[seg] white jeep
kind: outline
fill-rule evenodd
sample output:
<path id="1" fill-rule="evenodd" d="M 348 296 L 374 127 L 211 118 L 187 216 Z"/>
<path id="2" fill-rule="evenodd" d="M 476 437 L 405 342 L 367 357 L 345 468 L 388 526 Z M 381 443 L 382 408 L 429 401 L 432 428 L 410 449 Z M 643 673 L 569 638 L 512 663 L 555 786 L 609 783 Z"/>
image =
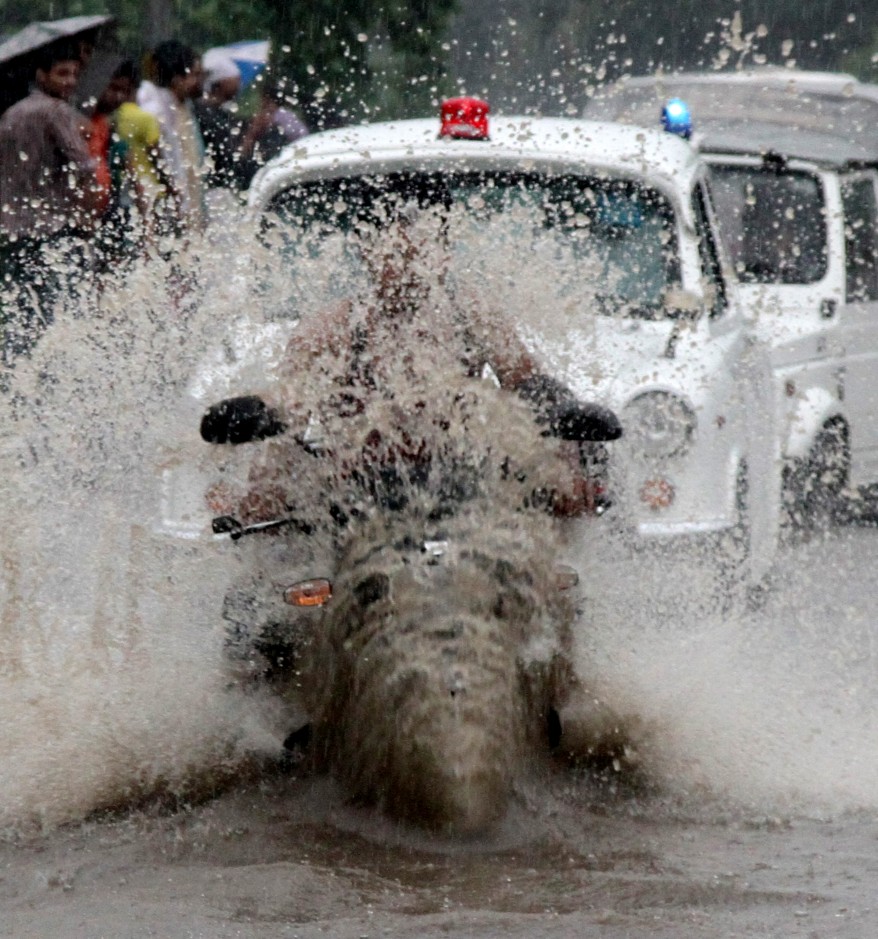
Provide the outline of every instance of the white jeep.
<path id="1" fill-rule="evenodd" d="M 747 576 L 757 581 L 770 565 L 775 550 L 779 505 L 773 458 L 762 444 L 771 389 L 767 362 L 748 330 L 714 232 L 705 163 L 687 143 L 668 133 L 581 120 L 525 117 L 495 117 L 453 133 L 433 118 L 343 128 L 312 135 L 294 144 L 257 174 L 249 193 L 249 206 L 263 220 L 264 236 L 293 285 L 278 305 L 274 320 L 292 331 L 300 309 L 351 294 L 359 277 L 357 253 L 350 248 L 357 218 L 375 193 L 441 189 L 447 204 L 452 277 L 458 291 L 503 309 L 551 374 L 565 382 L 581 399 L 609 406 L 622 420 L 625 436 L 612 448 L 617 519 L 644 540 L 737 535 L 747 548 Z M 194 386 L 206 400 L 255 390 L 206 365 Z M 230 339 L 253 333 L 245 321 L 230 327 Z"/>
<path id="2" fill-rule="evenodd" d="M 685 103 L 692 116 L 692 141 L 710 167 L 710 186 L 723 244 L 731 260 L 751 333 L 771 351 L 777 452 L 784 463 L 784 496 L 796 520 L 811 521 L 817 515 L 851 507 L 852 497 L 864 509 L 878 484 L 878 370 L 878 146 L 873 135 L 878 115 L 878 87 L 861 84 L 851 76 L 771 69 L 742 73 L 683 74 L 634 79 L 606 89 L 592 103 L 587 112 L 642 126 L 656 126 L 669 98 Z"/>

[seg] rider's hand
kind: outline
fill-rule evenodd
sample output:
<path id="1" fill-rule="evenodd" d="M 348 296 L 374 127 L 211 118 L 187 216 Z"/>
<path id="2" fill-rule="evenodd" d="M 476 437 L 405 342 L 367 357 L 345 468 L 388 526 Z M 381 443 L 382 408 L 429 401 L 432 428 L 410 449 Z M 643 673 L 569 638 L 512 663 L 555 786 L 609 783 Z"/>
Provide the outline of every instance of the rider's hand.
<path id="1" fill-rule="evenodd" d="M 288 494 L 282 486 L 274 484 L 265 485 L 251 488 L 240 501 L 237 512 L 238 519 L 246 525 L 270 521 L 283 517 L 289 513 Z"/>
<path id="2" fill-rule="evenodd" d="M 581 475 L 572 483 L 571 488 L 563 492 L 556 491 L 553 495 L 551 505 L 553 514 L 559 518 L 577 517 L 594 514 L 595 510 L 595 487 L 593 481 Z"/>
<path id="3" fill-rule="evenodd" d="M 559 482 L 552 491 L 550 504 L 552 512 L 556 517 L 577 517 L 588 514 L 595 514 L 595 482 L 582 474 L 578 444 L 564 441 L 558 449 L 568 471 L 564 480 Z"/>

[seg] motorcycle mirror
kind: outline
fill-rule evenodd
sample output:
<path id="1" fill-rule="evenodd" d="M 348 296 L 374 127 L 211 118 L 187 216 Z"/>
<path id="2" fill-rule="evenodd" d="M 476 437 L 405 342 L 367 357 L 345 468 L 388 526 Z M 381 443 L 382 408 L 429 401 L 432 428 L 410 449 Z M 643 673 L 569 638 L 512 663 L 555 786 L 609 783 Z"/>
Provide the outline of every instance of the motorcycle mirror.
<path id="1" fill-rule="evenodd" d="M 601 405 L 593 403 L 577 403 L 566 403 L 557 408 L 550 418 L 550 429 L 547 433 L 565 440 L 596 442 L 606 442 L 615 440 L 622 436 L 622 425 L 613 411 Z"/>
<path id="2" fill-rule="evenodd" d="M 519 383 L 516 388 L 518 394 L 537 409 L 537 423 L 548 427 L 543 432 L 543 436 L 554 436 L 562 439 L 589 442 L 605 442 L 617 439 L 622 435 L 622 427 L 618 418 L 611 410 L 596 403 L 578 401 L 569 389 L 556 378 L 542 373 L 535 373 Z"/>
<path id="3" fill-rule="evenodd" d="M 259 396 L 247 395 L 222 400 L 208 408 L 201 420 L 200 433 L 203 440 L 213 444 L 241 444 L 281 434 L 286 430 L 286 425 L 282 423 L 276 410 L 268 406 Z"/>

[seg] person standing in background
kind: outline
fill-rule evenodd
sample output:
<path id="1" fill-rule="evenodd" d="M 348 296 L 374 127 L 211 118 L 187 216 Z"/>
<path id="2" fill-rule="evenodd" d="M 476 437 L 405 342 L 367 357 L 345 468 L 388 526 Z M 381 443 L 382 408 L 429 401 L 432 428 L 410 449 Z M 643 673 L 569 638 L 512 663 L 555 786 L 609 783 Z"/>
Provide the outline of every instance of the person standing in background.
<path id="1" fill-rule="evenodd" d="M 121 200 L 129 215 L 128 228 L 131 239 L 149 244 L 153 241 L 156 215 L 173 215 L 176 209 L 165 212 L 158 207 L 166 202 L 173 206 L 179 206 L 179 197 L 174 182 L 163 163 L 161 155 L 161 129 L 157 118 L 136 103 L 140 73 L 134 62 L 127 60 L 116 69 L 111 84 L 119 104 L 113 116 L 116 136 L 127 146 L 125 171 L 123 175 Z"/>
<path id="2" fill-rule="evenodd" d="M 95 164 L 87 148 L 85 120 L 69 103 L 78 83 L 81 65 L 77 46 L 55 42 L 44 49 L 36 60 L 33 91 L 6 111 L 0 119 L 0 262 L 4 295 L 0 319 L 3 323 L 3 360 L 8 366 L 32 345 L 54 319 L 54 306 L 63 287 L 74 289 L 90 269 L 90 245 L 103 197 L 95 175 Z"/>
<path id="3" fill-rule="evenodd" d="M 110 116 L 115 107 L 106 89 L 98 99 L 93 110 L 86 123 L 86 137 L 88 150 L 93 162 L 96 187 L 96 204 L 95 209 L 98 223 L 102 223 L 109 209 L 111 198 L 112 184 L 110 166 L 110 152 L 112 133 L 112 128 Z"/>
<path id="4" fill-rule="evenodd" d="M 162 161 L 173 183 L 175 202 L 173 206 L 166 200 L 166 209 L 174 211 L 170 218 L 166 218 L 164 226 L 169 233 L 181 234 L 187 231 L 204 229 L 205 220 L 203 175 L 204 171 L 204 145 L 195 115 L 193 101 L 201 96 L 203 82 L 201 60 L 191 48 L 175 40 L 168 40 L 156 46 L 152 53 L 155 84 L 155 91 L 143 100 L 142 107 L 157 118 L 161 132 L 160 146 Z"/>
<path id="5" fill-rule="evenodd" d="M 283 84 L 273 79 L 265 79 L 262 84 L 259 109 L 245 126 L 240 147 L 240 167 L 238 172 L 241 188 L 246 188 L 259 168 L 282 151 L 284 147 L 307 135 L 310 130 L 295 113 L 284 105 Z"/>
<path id="6" fill-rule="evenodd" d="M 207 186 L 237 188 L 238 155 L 241 133 L 240 121 L 235 117 L 235 102 L 241 86 L 241 74 L 238 67 L 224 49 L 210 49 L 203 56 L 204 82 L 204 97 L 195 102 L 196 113 L 204 141 L 209 172 L 206 178 Z"/>

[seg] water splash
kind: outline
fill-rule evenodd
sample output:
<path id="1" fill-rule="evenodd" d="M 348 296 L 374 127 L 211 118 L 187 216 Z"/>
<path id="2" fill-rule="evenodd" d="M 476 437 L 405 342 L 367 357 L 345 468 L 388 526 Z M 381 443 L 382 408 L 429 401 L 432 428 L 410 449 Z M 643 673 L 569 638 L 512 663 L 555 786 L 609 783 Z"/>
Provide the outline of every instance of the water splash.
<path id="1" fill-rule="evenodd" d="M 759 610 L 727 612 L 710 603 L 712 585 L 697 555 L 632 557 L 618 548 L 592 563 L 601 589 L 591 588 L 591 635 L 580 644 L 583 665 L 599 676 L 598 689 L 621 713 L 633 716 L 647 774 L 667 793 L 684 800 L 691 809 L 709 804 L 709 812 L 832 816 L 845 811 L 874 810 L 878 800 L 875 778 L 878 736 L 871 676 L 876 657 L 872 589 L 864 574 L 875 559 L 874 531 L 854 528 L 818 534 L 802 543 L 788 544 L 781 555 L 770 591 Z"/>
<path id="2" fill-rule="evenodd" d="M 172 264 L 155 257 L 104 283 L 100 297 L 58 305 L 54 323 L 27 357 L 18 360 L 0 418 L 0 463 L 6 524 L 0 569 L 0 754 L 0 828 L 13 829 L 29 824 L 54 825 L 162 788 L 184 793 L 203 783 L 205 767 L 214 780 L 234 769 L 247 754 L 275 748 L 274 731 L 249 701 L 227 688 L 221 667 L 218 616 L 229 561 L 208 542 L 201 550 L 154 532 L 157 509 L 157 465 L 171 445 L 180 460 L 204 458 L 196 441 L 197 405 L 183 392 L 193 366 L 215 342 L 217 320 L 242 302 L 235 294 L 235 268 L 244 258 L 203 241 Z"/>
<path id="3" fill-rule="evenodd" d="M 50 827 L 161 789 L 185 794 L 208 780 L 231 775 L 254 754 L 274 753 L 287 727 L 273 702 L 229 687 L 223 663 L 220 609 L 225 588 L 253 559 L 211 540 L 174 539 L 154 531 L 162 467 L 214 467 L 216 459 L 195 436 L 200 409 L 212 394 L 253 390 L 268 379 L 266 360 L 245 355 L 229 341 L 242 314 L 277 347 L 289 328 L 282 318 L 324 308 L 337 286 L 333 260 L 307 259 L 309 277 L 291 279 L 273 244 L 264 245 L 237 222 L 229 238 L 195 242 L 172 264 L 153 257 L 110 281 L 89 308 L 63 307 L 29 359 L 19 361 L 0 419 L 0 472 L 6 525 L 0 557 L 0 827 L 11 833 L 31 824 Z M 670 792 L 795 811 L 834 811 L 878 805 L 874 697 L 868 677 L 876 652 L 871 637 L 870 532 L 857 530 L 829 541 L 830 563 L 820 555 L 819 543 L 789 552 L 780 566 L 787 580 L 760 614 L 724 616 L 706 603 L 697 564 L 651 569 L 651 561 L 604 534 L 612 519 L 593 524 L 573 552 L 592 571 L 579 629 L 581 665 L 595 679 L 594 690 L 643 729 L 643 768 Z M 553 297 L 549 266 L 508 259 L 507 271 L 526 270 L 529 286 L 516 306 L 515 277 L 502 278 L 502 296 L 512 316 L 534 307 L 534 278 Z M 826 598 L 838 583 L 852 585 L 837 605 Z M 236 373 L 241 386 L 220 389 Z"/>

